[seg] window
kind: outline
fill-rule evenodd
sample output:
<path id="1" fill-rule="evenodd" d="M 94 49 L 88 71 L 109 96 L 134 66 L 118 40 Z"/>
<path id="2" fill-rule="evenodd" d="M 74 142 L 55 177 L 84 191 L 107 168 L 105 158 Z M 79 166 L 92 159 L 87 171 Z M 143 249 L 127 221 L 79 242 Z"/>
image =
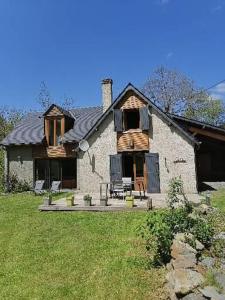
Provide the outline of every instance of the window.
<path id="1" fill-rule="evenodd" d="M 124 110 L 124 128 L 125 130 L 134 129 L 139 129 L 140 127 L 140 119 L 139 110 L 137 109 L 135 110 Z"/>
<path id="2" fill-rule="evenodd" d="M 62 118 L 50 118 L 45 121 L 47 121 L 46 132 L 45 130 L 46 134 L 47 141 L 49 146 L 56 146 L 60 144 L 60 139 L 62 135 Z"/>

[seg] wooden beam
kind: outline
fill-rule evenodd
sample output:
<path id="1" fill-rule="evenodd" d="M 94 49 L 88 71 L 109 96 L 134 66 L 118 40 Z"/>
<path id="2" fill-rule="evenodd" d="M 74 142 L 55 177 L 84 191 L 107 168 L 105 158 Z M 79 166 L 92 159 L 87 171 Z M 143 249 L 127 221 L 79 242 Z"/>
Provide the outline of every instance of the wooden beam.
<path id="1" fill-rule="evenodd" d="M 57 121 L 58 120 L 54 119 L 54 146 L 58 145 L 57 144 L 56 130 L 57 125 Z"/>
<path id="2" fill-rule="evenodd" d="M 47 142 L 48 146 L 49 144 L 49 120 L 45 118 L 45 135 Z"/>
<path id="3" fill-rule="evenodd" d="M 213 138 L 218 140 L 225 141 L 225 135 L 218 133 L 207 131 L 209 130 L 193 127 L 189 127 L 189 131 L 190 131 L 196 135 L 197 134 L 198 134 L 209 137 Z"/>
<path id="4" fill-rule="evenodd" d="M 64 116 L 61 120 L 61 137 L 63 137 L 65 133 L 65 118 Z"/>

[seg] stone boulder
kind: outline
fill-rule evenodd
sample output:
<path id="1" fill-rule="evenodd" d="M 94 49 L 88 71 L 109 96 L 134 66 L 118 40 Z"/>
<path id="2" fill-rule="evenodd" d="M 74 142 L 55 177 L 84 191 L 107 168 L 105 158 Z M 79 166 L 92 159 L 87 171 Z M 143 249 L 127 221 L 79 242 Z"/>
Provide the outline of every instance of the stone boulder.
<path id="1" fill-rule="evenodd" d="M 172 264 L 174 269 L 189 268 L 193 268 L 195 267 L 197 262 L 195 254 L 191 253 L 187 255 L 181 255 L 177 256 L 177 258 L 172 260 Z"/>
<path id="2" fill-rule="evenodd" d="M 185 234 L 187 233 L 178 233 L 176 234 L 174 239 L 181 242 L 187 243 L 188 238 L 189 239 L 194 241 L 193 242 L 195 243 L 195 249 L 201 251 L 204 249 L 204 245 L 199 241 L 196 239 L 195 238 L 191 233 Z"/>
<path id="3" fill-rule="evenodd" d="M 205 300 L 207 299 L 203 296 L 202 295 L 202 294 L 191 293 L 187 295 L 183 297 L 182 296 L 182 300 Z"/>
<path id="4" fill-rule="evenodd" d="M 196 288 L 200 286 L 203 283 L 204 279 L 202 275 L 195 271 L 190 269 L 176 269 L 174 270 L 169 272 L 166 277 L 169 287 L 173 290 L 176 295 L 185 295 L 191 292 Z"/>
<path id="5" fill-rule="evenodd" d="M 219 294 L 215 288 L 216 287 L 211 286 L 207 286 L 201 289 L 199 289 L 203 296 L 204 296 L 208 299 L 217 300 L 225 300 L 225 295 Z"/>
<path id="6" fill-rule="evenodd" d="M 197 253 L 197 251 L 188 244 L 175 239 L 174 239 L 173 243 L 171 247 L 171 256 L 175 259 L 181 255 L 192 255 L 190 254 L 196 255 Z"/>

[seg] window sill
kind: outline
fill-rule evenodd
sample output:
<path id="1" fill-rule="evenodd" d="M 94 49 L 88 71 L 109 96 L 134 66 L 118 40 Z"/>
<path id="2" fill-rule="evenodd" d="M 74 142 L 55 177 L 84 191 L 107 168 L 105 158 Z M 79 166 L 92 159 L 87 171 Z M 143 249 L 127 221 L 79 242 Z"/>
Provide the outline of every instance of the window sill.
<path id="1" fill-rule="evenodd" d="M 141 133 L 142 131 L 142 129 L 130 129 L 122 132 L 125 133 L 132 133 L 137 132 Z"/>

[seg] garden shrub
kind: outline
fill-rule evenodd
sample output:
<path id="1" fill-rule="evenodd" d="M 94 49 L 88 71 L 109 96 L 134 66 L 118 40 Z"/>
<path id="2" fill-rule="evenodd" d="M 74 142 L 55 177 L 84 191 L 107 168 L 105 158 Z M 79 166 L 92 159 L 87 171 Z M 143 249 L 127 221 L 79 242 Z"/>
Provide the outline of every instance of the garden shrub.
<path id="1" fill-rule="evenodd" d="M 183 192 L 183 184 L 180 178 L 176 178 L 171 181 L 170 190 L 168 196 L 170 200 L 170 209 L 159 210 L 148 213 L 147 218 L 144 224 L 138 228 L 138 232 L 145 240 L 146 249 L 149 253 L 151 263 L 157 265 L 167 263 L 171 258 L 170 252 L 174 236 L 178 233 L 186 233 L 187 235 L 191 233 L 194 237 L 207 247 L 211 244 L 213 233 L 212 223 L 207 218 L 203 218 L 197 215 L 190 214 L 193 209 L 192 205 L 188 201 Z M 178 198 L 178 194 L 183 193 L 183 201 L 184 205 L 182 207 L 174 208 L 174 204 L 181 200 Z M 190 241 L 193 246 L 195 241 Z"/>
<path id="2" fill-rule="evenodd" d="M 193 225 L 191 229 L 190 227 L 190 231 L 194 236 L 195 238 L 207 247 L 211 245 L 214 232 L 212 224 L 206 219 L 200 218 L 196 218 L 193 223 Z"/>
<path id="3" fill-rule="evenodd" d="M 181 176 L 177 177 L 175 177 L 171 179 L 169 185 L 169 189 L 167 197 L 168 206 L 171 208 L 175 208 L 176 206 L 180 204 L 183 206 L 185 206 L 190 209 L 190 206 L 187 198 L 184 192 L 184 188 L 182 178 L 181 180 Z"/>
<path id="4" fill-rule="evenodd" d="M 8 180 L 8 191 L 14 193 L 28 191 L 30 190 L 30 186 L 29 183 L 24 180 L 19 180 L 17 176 L 14 174 L 10 174 Z"/>

